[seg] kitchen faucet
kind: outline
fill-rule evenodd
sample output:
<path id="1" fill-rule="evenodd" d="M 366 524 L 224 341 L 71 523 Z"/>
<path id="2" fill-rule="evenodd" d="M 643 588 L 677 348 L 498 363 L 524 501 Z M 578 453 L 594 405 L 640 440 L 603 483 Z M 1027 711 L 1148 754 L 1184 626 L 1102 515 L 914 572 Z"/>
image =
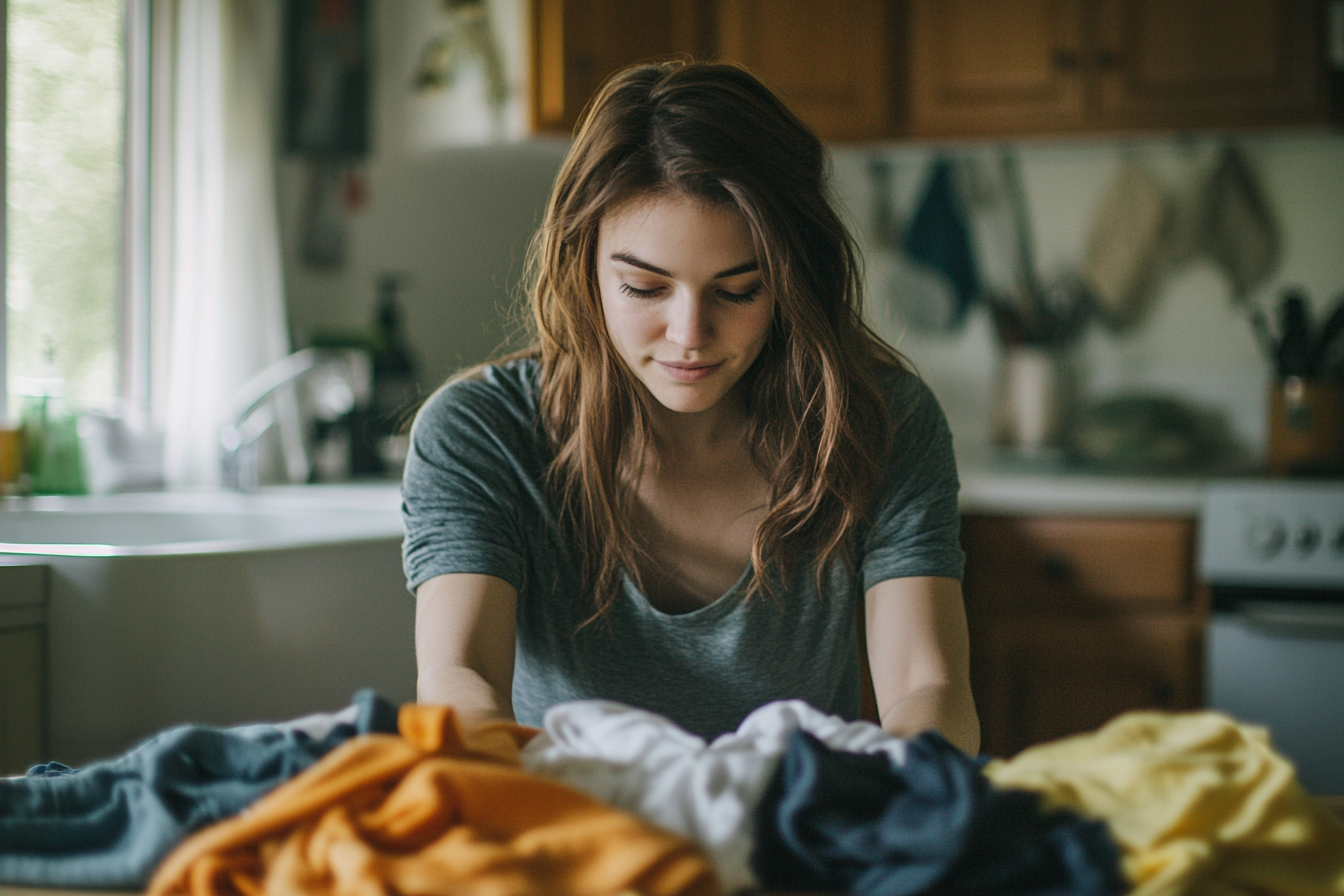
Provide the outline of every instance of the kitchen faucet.
<path id="1" fill-rule="evenodd" d="M 259 484 L 257 439 L 279 419 L 275 400 L 283 388 L 296 386 L 303 380 L 312 413 L 316 419 L 334 421 L 350 411 L 368 405 L 371 394 L 372 370 L 369 355 L 361 349 L 307 349 L 297 351 L 279 360 L 248 381 L 234 396 L 227 423 L 220 431 L 221 458 L 224 487 L 243 491 L 255 491 Z M 292 482 L 307 482 L 310 465 L 302 437 L 296 440 L 281 438 L 287 478 Z"/>

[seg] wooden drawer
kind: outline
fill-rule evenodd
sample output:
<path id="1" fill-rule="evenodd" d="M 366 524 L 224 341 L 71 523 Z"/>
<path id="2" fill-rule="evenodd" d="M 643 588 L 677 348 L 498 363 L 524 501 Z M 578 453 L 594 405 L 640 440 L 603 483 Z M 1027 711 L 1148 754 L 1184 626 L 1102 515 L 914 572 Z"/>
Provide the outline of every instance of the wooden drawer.
<path id="1" fill-rule="evenodd" d="M 963 545 L 967 554 L 966 591 L 990 607 L 1010 607 L 1015 611 L 1033 607 L 1058 608 L 1062 603 L 1081 611 L 1092 605 L 1184 604 L 1191 600 L 1194 533 L 1194 521 L 1185 519 L 1038 518 L 971 516 L 963 521 Z"/>

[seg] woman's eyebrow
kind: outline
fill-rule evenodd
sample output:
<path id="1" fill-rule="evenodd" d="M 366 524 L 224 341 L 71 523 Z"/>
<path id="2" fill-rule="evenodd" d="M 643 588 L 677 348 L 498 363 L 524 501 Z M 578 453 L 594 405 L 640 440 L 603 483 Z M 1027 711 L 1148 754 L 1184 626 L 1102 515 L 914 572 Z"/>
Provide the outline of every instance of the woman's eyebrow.
<path id="1" fill-rule="evenodd" d="M 633 255 L 617 251 L 610 256 L 611 260 L 622 262 L 648 271 L 659 275 L 671 277 L 670 272 L 644 261 Z M 759 269 L 759 264 L 755 259 L 717 273 L 714 279 L 721 279 L 755 271 Z"/>

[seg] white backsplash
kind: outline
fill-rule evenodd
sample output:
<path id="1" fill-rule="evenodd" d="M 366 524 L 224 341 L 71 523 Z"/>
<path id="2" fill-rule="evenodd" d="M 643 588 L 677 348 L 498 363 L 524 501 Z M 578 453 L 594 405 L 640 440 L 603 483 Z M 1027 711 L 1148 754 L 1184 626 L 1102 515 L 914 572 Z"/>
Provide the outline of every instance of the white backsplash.
<path id="1" fill-rule="evenodd" d="M 1094 325 L 1079 345 L 1085 395 L 1097 397 L 1123 391 L 1155 391 L 1175 395 L 1204 409 L 1224 412 L 1232 431 L 1254 457 L 1264 452 L 1265 404 L 1271 370 L 1255 342 L 1244 308 L 1233 305 L 1225 276 L 1207 259 L 1178 268 L 1160 284 L 1150 315 L 1132 332 L 1117 337 Z M 1115 140 L 1069 139 L 1015 142 L 1030 212 L 1040 275 L 1081 264 L 1092 218 L 1123 157 L 1134 155 L 1170 193 L 1180 196 L 1197 187 L 1222 143 L 1222 138 L 1200 136 Z M 1304 286 L 1318 315 L 1344 291 L 1344 134 L 1318 132 L 1240 136 L 1236 138 L 1260 180 L 1279 227 L 1281 254 L 1277 270 L 1250 298 L 1271 313 L 1284 286 Z M 974 308 L 960 332 L 932 335 L 880 324 L 878 329 L 914 362 L 944 404 L 963 460 L 982 457 L 989 448 L 998 343 L 984 307 Z M 897 209 L 907 220 L 921 191 L 929 157 L 940 147 L 903 145 L 836 149 L 834 154 L 835 194 L 862 244 L 872 208 L 866 166 L 879 153 L 893 164 Z M 948 148 L 954 152 L 993 152 L 993 146 L 968 143 Z"/>

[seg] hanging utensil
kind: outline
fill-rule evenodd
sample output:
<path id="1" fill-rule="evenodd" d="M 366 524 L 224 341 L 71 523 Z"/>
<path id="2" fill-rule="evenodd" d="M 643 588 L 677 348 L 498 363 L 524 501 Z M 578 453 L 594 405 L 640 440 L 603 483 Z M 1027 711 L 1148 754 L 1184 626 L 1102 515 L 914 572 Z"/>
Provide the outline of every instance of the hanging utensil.
<path id="1" fill-rule="evenodd" d="M 937 333 L 951 330 L 956 323 L 957 301 L 953 285 L 943 274 L 909 258 L 902 249 L 902 228 L 892 200 L 892 165 L 885 157 L 875 156 L 868 167 L 870 187 L 873 197 L 870 239 L 871 250 L 867 258 L 870 316 L 881 333 L 895 342 L 906 328 L 918 331 Z"/>
<path id="2" fill-rule="evenodd" d="M 1234 303 L 1245 303 L 1254 288 L 1261 284 L 1278 264 L 1279 234 L 1268 201 L 1260 189 L 1244 156 L 1234 144 L 1228 142 L 1205 187 L 1203 201 L 1203 249 L 1228 275 Z"/>

